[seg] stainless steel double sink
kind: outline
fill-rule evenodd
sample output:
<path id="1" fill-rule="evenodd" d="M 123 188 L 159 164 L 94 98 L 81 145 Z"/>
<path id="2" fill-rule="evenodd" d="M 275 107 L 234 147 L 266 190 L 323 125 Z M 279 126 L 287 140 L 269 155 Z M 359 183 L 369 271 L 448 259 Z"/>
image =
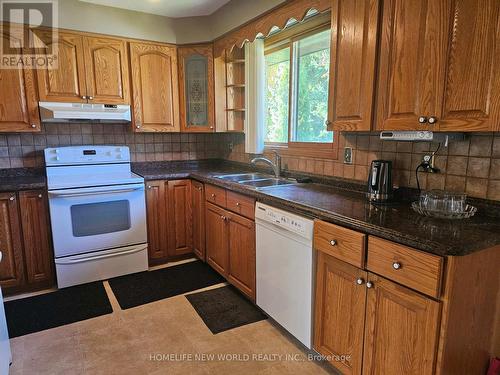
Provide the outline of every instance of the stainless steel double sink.
<path id="1" fill-rule="evenodd" d="M 216 178 L 241 184 L 258 190 L 272 187 L 279 186 L 297 184 L 297 180 L 282 178 L 277 178 L 267 174 L 259 173 L 245 173 L 241 174 L 233 174 L 213 176 Z"/>

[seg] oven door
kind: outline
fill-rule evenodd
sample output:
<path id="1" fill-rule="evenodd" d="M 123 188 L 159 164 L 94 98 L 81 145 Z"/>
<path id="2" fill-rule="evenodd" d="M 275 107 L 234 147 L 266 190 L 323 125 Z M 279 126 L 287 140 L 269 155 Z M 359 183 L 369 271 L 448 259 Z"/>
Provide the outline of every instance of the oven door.
<path id="1" fill-rule="evenodd" d="M 143 184 L 127 184 L 129 185 L 109 186 L 55 190 L 49 191 L 49 200 L 54 248 L 56 258 L 85 253 L 104 249 L 108 249 L 147 242 L 146 225 L 145 196 Z"/>

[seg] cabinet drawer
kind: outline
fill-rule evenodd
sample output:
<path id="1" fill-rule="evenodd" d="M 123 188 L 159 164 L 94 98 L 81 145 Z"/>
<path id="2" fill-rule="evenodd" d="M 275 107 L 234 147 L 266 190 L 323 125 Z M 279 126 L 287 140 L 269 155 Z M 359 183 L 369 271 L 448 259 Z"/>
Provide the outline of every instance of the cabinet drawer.
<path id="1" fill-rule="evenodd" d="M 423 293 L 434 297 L 438 297 L 440 293 L 441 282 L 443 266 L 443 258 L 435 255 L 430 254 L 413 249 L 385 240 L 370 236 L 368 242 L 367 268 L 371 271 Z"/>
<path id="2" fill-rule="evenodd" d="M 365 249 L 365 243 L 366 235 L 355 231 L 322 221 L 316 220 L 314 226 L 314 245 L 315 249 L 326 253 L 336 258 L 358 267 L 363 268 Z"/>
<path id="3" fill-rule="evenodd" d="M 205 188 L 205 197 L 208 202 L 224 207 L 226 207 L 226 190 L 212 185 L 207 184 Z"/>
<path id="4" fill-rule="evenodd" d="M 255 199 L 231 191 L 227 191 L 227 198 L 226 207 L 230 210 L 248 218 L 254 219 L 255 213 Z"/>

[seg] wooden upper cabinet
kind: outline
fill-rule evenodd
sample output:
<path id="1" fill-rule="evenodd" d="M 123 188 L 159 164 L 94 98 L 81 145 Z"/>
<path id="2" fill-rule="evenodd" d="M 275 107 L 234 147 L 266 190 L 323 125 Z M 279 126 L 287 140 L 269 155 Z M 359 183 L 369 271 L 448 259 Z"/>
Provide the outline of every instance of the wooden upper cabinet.
<path id="1" fill-rule="evenodd" d="M 31 284 L 36 284 L 46 286 L 51 286 L 54 281 L 53 254 L 50 233 L 47 196 L 45 192 L 41 190 L 35 190 L 31 191 L 23 191 L 19 193 L 20 207 L 26 269 L 27 282 Z"/>
<path id="2" fill-rule="evenodd" d="M 180 113 L 181 131 L 186 132 L 211 132 L 215 130 L 214 102 L 214 69 L 213 48 L 212 44 L 198 46 L 178 47 L 179 83 Z"/>
<path id="3" fill-rule="evenodd" d="M 419 294 L 418 293 L 370 273 L 368 278 L 372 285 L 367 294 L 367 299 L 363 364 L 363 374 L 383 374 L 387 375 L 412 374 L 430 375 L 434 373 L 440 318 L 440 303 Z"/>
<path id="4" fill-rule="evenodd" d="M 21 233 L 19 221 L 19 212 L 15 193 L 0 193 L 0 250 L 2 253 L 2 258 L 0 264 L 0 285 L 6 289 L 14 289 L 20 286 L 24 283 L 23 259 Z"/>
<path id="5" fill-rule="evenodd" d="M 45 44 L 49 50 L 57 51 L 58 60 L 56 69 L 44 69 L 37 70 L 39 95 L 40 101 L 69 102 L 87 102 L 86 97 L 87 93 L 86 88 L 83 36 L 75 34 L 68 34 L 63 32 L 59 32 L 56 40 L 51 42 L 52 32 L 38 31 L 35 33 Z"/>
<path id="6" fill-rule="evenodd" d="M 177 50 L 176 46 L 159 45 L 144 43 L 130 43 L 130 51 L 132 86 L 132 100 L 134 119 L 134 127 L 136 131 L 153 132 L 176 132 L 180 131 L 179 118 L 179 98 L 177 64 Z"/>
<path id="7" fill-rule="evenodd" d="M 163 263 L 167 260 L 168 254 L 167 231 L 167 189 L 165 181 L 160 180 L 156 181 L 146 181 L 146 202 L 147 220 L 148 242 L 148 250 L 149 264 L 152 265 Z"/>
<path id="8" fill-rule="evenodd" d="M 192 220 L 193 242 L 193 251 L 200 260 L 205 260 L 205 206 L 204 187 L 203 183 L 193 180 L 192 181 L 192 205 L 191 203 L 192 211 Z"/>
<path id="9" fill-rule="evenodd" d="M 227 213 L 229 257 L 228 280 L 254 301 L 256 297 L 256 255 L 255 232 L 255 222 L 239 215 Z"/>
<path id="10" fill-rule="evenodd" d="M 128 61 L 125 41 L 118 39 L 95 37 L 87 37 L 77 34 L 59 32 L 55 43 L 49 43 L 50 33 L 42 31 L 36 33 L 47 44 L 48 48 L 57 48 L 58 58 L 57 69 L 37 70 L 40 100 L 42 101 L 123 104 L 129 104 L 129 84 Z"/>
<path id="11" fill-rule="evenodd" d="M 333 0 L 331 15 L 331 37 L 330 68 L 328 126 L 328 130 L 355 131 L 367 131 L 371 130 L 373 103 L 377 38 L 379 6 L 379 0 L 365 0 L 361 1 L 343 0 Z"/>
<path id="12" fill-rule="evenodd" d="M 323 355 L 331 358 L 330 363 L 344 374 L 355 375 L 361 374 L 362 368 L 363 342 L 366 296 L 367 289 L 365 283 L 367 276 L 366 272 L 356 267 L 339 260 L 319 250 L 317 254 L 315 308 L 314 343 L 314 349 Z M 337 357 L 346 356 L 346 361 L 334 360 Z"/>
<path id="13" fill-rule="evenodd" d="M 94 103 L 125 104 L 129 104 L 129 84 L 128 61 L 126 43 L 124 40 L 105 38 L 93 38 L 89 37 L 84 39 L 85 62 L 86 74 L 86 91 L 89 98 L 89 102 Z"/>
<path id="14" fill-rule="evenodd" d="M 36 89 L 35 74 L 33 70 L 29 69 L 18 68 L 16 69 L 0 69 L 0 132 L 32 132 L 41 130 Z M 9 45 L 16 45 L 17 40 L 6 33 L 1 33 L 2 43 L 9 43 Z M 22 54 L 21 48 L 17 51 Z"/>
<path id="15" fill-rule="evenodd" d="M 190 253 L 192 252 L 192 223 L 191 192 L 191 181 L 187 179 L 185 180 L 180 180 L 168 181 L 168 210 L 169 224 L 167 229 L 168 233 L 169 247 L 169 257 L 175 257 Z"/>
<path id="16" fill-rule="evenodd" d="M 443 58 L 446 52 L 449 20 L 449 1 L 423 0 L 385 0 L 383 4 L 380 51 L 378 87 L 377 129 L 386 130 L 408 129 L 439 130 L 439 123 L 432 125 L 419 123 L 419 118 L 435 116 L 439 111 L 441 99 L 440 95 L 443 79 Z"/>
<path id="17" fill-rule="evenodd" d="M 448 51 L 445 57 L 445 73 L 442 111 L 436 113 L 441 131 L 500 131 L 500 21 L 500 2 L 496 0 L 453 0 L 450 12 L 451 20 L 448 32 Z"/>

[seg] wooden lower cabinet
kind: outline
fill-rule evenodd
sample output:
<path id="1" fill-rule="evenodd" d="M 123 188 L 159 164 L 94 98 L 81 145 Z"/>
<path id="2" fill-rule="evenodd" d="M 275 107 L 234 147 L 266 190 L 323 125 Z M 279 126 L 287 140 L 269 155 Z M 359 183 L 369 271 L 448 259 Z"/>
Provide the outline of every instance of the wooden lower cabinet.
<path id="1" fill-rule="evenodd" d="M 203 184 L 194 180 L 192 182 L 191 194 L 192 220 L 192 245 L 193 251 L 198 258 L 205 261 L 205 209 L 204 186 Z"/>
<path id="2" fill-rule="evenodd" d="M 314 341 L 314 348 L 344 374 L 361 374 L 362 367 L 363 343 L 366 297 L 367 290 L 365 284 L 367 272 L 333 257 L 319 250 L 317 257 L 316 299 Z M 362 284 L 357 284 L 359 279 Z"/>
<path id="3" fill-rule="evenodd" d="M 167 241 L 168 239 L 166 234 L 168 225 L 167 220 L 167 204 L 166 183 L 162 180 L 155 181 L 146 181 L 146 201 L 147 221 L 148 243 L 148 250 L 149 264 L 152 265 L 158 264 L 166 262 L 168 255 L 168 246 Z"/>
<path id="4" fill-rule="evenodd" d="M 369 274 L 368 279 L 373 285 L 369 290 L 367 296 L 363 364 L 363 374 L 384 374 L 388 375 L 413 374 L 433 374 L 437 352 L 437 346 L 440 321 L 440 303 L 411 290 L 376 275 Z"/>
<path id="5" fill-rule="evenodd" d="M 224 209 L 207 202 L 206 205 L 206 216 L 205 220 L 206 230 L 206 257 L 208 264 L 224 276 L 228 274 L 229 250 L 228 237 L 228 233 L 225 216 L 226 212 Z"/>
<path id="6" fill-rule="evenodd" d="M 255 228 L 255 222 L 239 215 L 228 213 L 227 217 L 229 252 L 229 264 L 227 277 L 230 282 L 255 301 L 256 266 Z"/>
<path id="7" fill-rule="evenodd" d="M 317 258 L 314 347 L 319 353 L 325 356 L 330 363 L 344 374 L 382 374 L 386 375 L 415 374 L 433 374 L 436 360 L 441 307 L 439 302 L 393 282 L 360 269 L 319 251 Z"/>
<path id="8" fill-rule="evenodd" d="M 13 290 L 20 287 L 25 282 L 24 271 L 20 221 L 16 193 L 0 193 L 0 250 L 2 253 L 2 258 L 0 264 L 0 284 L 3 290 Z"/>
<path id="9" fill-rule="evenodd" d="M 169 238 L 168 255 L 172 258 L 178 257 L 192 252 L 192 226 L 191 219 L 192 215 L 191 196 L 191 180 L 176 180 L 174 181 L 168 181 L 168 214 L 169 218 L 168 233 Z"/>
<path id="10" fill-rule="evenodd" d="M 255 238 L 255 223 L 253 221 L 224 209 L 206 201 L 206 216 L 205 220 L 206 228 L 206 259 L 209 264 L 242 292 L 254 301 L 255 299 L 255 269 L 256 265 Z"/>
<path id="11" fill-rule="evenodd" d="M 50 237 L 49 224 L 48 205 L 46 193 L 38 190 L 24 191 L 19 193 L 22 232 L 23 238 L 27 282 L 32 285 L 42 287 L 49 286 L 54 283 L 54 265 L 51 236 Z"/>

